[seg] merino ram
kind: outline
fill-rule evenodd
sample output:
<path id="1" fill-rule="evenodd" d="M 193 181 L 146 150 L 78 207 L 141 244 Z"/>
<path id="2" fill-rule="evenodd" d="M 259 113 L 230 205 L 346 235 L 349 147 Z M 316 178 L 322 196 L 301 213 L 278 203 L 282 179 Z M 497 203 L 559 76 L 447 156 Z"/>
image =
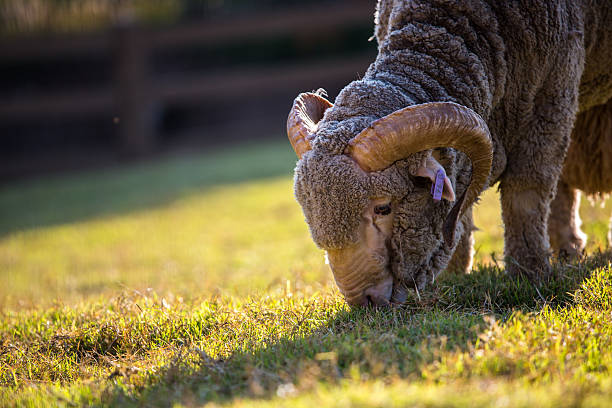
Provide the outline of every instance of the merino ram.
<path id="1" fill-rule="evenodd" d="M 547 1 L 543 0 L 503 1 L 465 0 L 379 0 L 375 20 L 379 54 L 362 79 L 349 83 L 331 104 L 322 92 L 300 94 L 294 102 L 287 124 L 289 139 L 299 159 L 295 172 L 295 193 L 316 244 L 326 251 L 336 282 L 350 305 L 385 304 L 404 300 L 408 286 L 422 289 L 444 269 L 469 270 L 472 260 L 472 207 L 483 190 L 499 182 L 505 234 L 506 269 L 512 275 L 523 274 L 536 281 L 551 274 L 549 232 L 555 249 L 577 254 L 585 246 L 577 215 L 578 188 L 592 194 L 612 191 L 612 3 L 608 0 Z M 563 164 L 572 139 L 572 145 L 564 168 Z M 558 197 L 553 202 L 561 174 Z M 571 137 L 576 116 L 576 130 Z"/>

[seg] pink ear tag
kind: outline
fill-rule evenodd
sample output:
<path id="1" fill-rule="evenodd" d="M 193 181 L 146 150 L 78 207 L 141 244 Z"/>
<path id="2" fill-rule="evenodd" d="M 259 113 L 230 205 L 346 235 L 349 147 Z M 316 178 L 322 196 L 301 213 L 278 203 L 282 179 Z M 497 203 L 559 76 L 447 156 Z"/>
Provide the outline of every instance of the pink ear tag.
<path id="1" fill-rule="evenodd" d="M 441 168 L 437 171 L 436 175 L 435 182 L 433 185 L 432 183 L 431 192 L 434 200 L 439 201 L 441 200 L 444 186 L 444 182 L 446 177 L 445 169 Z"/>

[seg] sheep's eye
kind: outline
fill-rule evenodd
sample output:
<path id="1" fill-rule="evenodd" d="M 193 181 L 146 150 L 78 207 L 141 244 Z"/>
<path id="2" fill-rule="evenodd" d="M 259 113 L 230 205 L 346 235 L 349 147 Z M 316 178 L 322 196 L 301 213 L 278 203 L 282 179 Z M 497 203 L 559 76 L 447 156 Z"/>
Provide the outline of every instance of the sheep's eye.
<path id="1" fill-rule="evenodd" d="M 391 206 L 388 204 L 384 204 L 386 205 L 378 205 L 374 207 L 374 213 L 378 215 L 387 215 L 391 213 Z"/>
<path id="2" fill-rule="evenodd" d="M 416 187 L 423 188 L 430 188 L 432 182 L 429 178 L 423 177 L 414 177 L 413 182 L 413 183 Z"/>

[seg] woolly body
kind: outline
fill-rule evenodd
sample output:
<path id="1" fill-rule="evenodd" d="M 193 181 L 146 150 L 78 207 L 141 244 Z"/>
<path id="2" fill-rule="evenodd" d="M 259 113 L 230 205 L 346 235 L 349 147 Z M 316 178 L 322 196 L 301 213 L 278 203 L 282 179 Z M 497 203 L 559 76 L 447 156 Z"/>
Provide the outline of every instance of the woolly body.
<path id="1" fill-rule="evenodd" d="M 450 246 L 443 243 L 441 227 L 452 205 L 447 201 L 433 202 L 428 188 L 418 186 L 411 175 L 429 152 L 418 153 L 395 163 L 383 171 L 364 174 L 357 171 L 354 162 L 343 154 L 349 140 L 376 120 L 404 107 L 432 101 L 454 102 L 472 109 L 486 121 L 493 141 L 494 157 L 488 185 L 499 182 L 505 231 L 505 248 L 509 271 L 535 277 L 545 276 L 549 271 L 547 222 L 550 206 L 563 165 L 575 116 L 607 102 L 612 96 L 612 8 L 609 1 L 546 2 L 542 1 L 503 2 L 432 0 L 414 1 L 380 0 L 377 7 L 375 32 L 379 50 L 377 57 L 362 79 L 352 82 L 343 89 L 318 125 L 312 148 L 297 164 L 295 178 L 296 197 L 302 206 L 315 243 L 324 248 L 343 248 L 354 242 L 359 215 L 368 198 L 386 194 L 393 197 L 396 207 L 389 261 L 396 281 L 422 288 L 447 266 L 456 248 L 451 267 L 464 270 L 471 265 L 471 209 L 457 223 L 455 241 Z M 464 154 L 451 149 L 439 149 L 439 161 L 444 166 L 458 196 L 466 190 L 470 179 L 470 162 Z"/>

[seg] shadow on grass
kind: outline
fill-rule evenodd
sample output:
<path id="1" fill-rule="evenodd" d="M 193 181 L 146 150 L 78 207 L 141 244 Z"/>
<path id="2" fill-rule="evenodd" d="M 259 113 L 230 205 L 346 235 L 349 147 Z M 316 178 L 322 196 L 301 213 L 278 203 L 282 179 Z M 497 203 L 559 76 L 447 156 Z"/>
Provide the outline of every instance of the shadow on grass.
<path id="1" fill-rule="evenodd" d="M 110 386 L 102 400 L 104 405 L 112 406 L 139 405 L 172 406 L 178 402 L 192 406 L 212 401 L 226 403 L 236 399 L 265 399 L 293 394 L 296 384 L 303 390 L 321 383 L 336 384 L 343 378 L 371 378 L 381 375 L 418 376 L 420 366 L 431 361 L 441 349 L 466 348 L 469 341 L 475 340 L 484 324 L 481 316 L 454 312 L 446 313 L 435 309 L 413 312 L 398 310 L 341 311 L 331 320 L 324 323 L 318 330 L 306 336 L 284 337 L 250 352 L 236 352 L 226 359 L 213 359 L 195 347 L 178 350 L 173 362 L 148 379 L 147 384 L 135 394 L 128 393 L 119 385 Z"/>
<path id="2" fill-rule="evenodd" d="M 301 391 L 315 388 L 318 383 L 336 384 L 344 378 L 361 379 L 387 377 L 397 377 L 417 380 L 423 377 L 423 367 L 440 358 L 445 351 L 467 349 L 487 327 L 485 316 L 493 315 L 504 322 L 516 309 L 527 312 L 541 310 L 542 306 L 565 307 L 574 305 L 574 293 L 594 270 L 608 264 L 612 258 L 612 251 L 595 254 L 579 262 L 555 266 L 556 278 L 537 287 L 525 280 L 514 280 L 497 267 L 481 268 L 469 275 L 444 275 L 432 291 L 411 298 L 402 307 L 390 309 L 340 310 L 310 333 L 286 335 L 268 342 L 261 342 L 249 352 L 235 352 L 225 359 L 213 359 L 195 347 L 178 347 L 175 359 L 161 370 L 148 378 L 145 385 L 134 393 L 128 392 L 118 384 L 108 386 L 102 402 L 111 405 L 153 405 L 170 406 L 178 402 L 193 406 L 209 402 L 228 403 L 235 399 L 256 400 L 291 395 L 298 386 Z M 299 332 L 300 320 L 294 329 Z"/>
<path id="3" fill-rule="evenodd" d="M 206 153 L 175 156 L 154 161 L 75 175 L 56 176 L 17 183 L 0 187 L 0 238 L 17 231 L 78 221 L 96 217 L 125 213 L 167 204 L 181 197 L 219 185 L 284 175 L 290 177 L 296 161 L 295 155 L 289 144 L 284 140 L 245 144 L 236 147 L 217 149 Z"/>

